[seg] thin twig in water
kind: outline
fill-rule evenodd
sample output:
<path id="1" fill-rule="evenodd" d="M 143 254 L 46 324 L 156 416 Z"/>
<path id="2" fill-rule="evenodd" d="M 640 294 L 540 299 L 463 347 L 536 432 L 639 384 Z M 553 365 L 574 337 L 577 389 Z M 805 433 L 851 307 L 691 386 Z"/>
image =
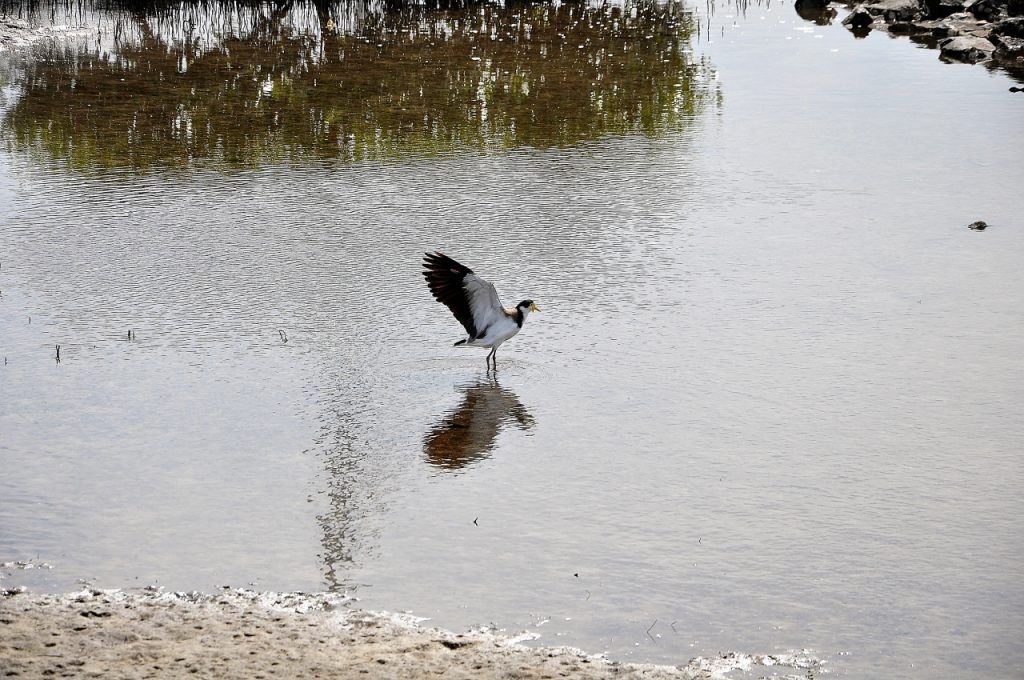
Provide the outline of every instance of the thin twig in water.
<path id="1" fill-rule="evenodd" d="M 646 633 L 648 637 L 652 639 L 652 641 L 656 642 L 656 639 L 652 636 L 651 636 L 650 632 L 658 622 L 657 618 L 651 625 L 647 630 Z"/>

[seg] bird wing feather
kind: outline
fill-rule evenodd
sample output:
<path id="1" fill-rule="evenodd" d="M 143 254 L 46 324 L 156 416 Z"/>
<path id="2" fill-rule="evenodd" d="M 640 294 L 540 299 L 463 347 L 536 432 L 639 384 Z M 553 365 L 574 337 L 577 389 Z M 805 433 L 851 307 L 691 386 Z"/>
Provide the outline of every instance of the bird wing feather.
<path id="1" fill-rule="evenodd" d="M 504 312 L 495 288 L 492 284 L 474 274 L 464 276 L 462 284 L 466 295 L 477 332 L 474 337 L 483 337 L 486 333 L 487 329 L 503 316 Z"/>
<path id="2" fill-rule="evenodd" d="M 503 312 L 497 293 L 493 285 L 474 274 L 472 270 L 440 252 L 425 253 L 423 274 L 434 297 L 447 306 L 456 318 L 465 328 L 471 339 L 482 337 L 487 329 Z"/>

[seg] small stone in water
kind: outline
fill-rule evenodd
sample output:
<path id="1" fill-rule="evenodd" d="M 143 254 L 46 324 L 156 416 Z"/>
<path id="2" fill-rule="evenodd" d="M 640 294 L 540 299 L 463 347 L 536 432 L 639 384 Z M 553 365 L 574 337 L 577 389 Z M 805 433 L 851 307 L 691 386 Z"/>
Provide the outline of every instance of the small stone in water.
<path id="1" fill-rule="evenodd" d="M 983 221 L 976 221 L 967 226 L 970 230 L 982 231 L 988 227 L 987 223 Z"/>

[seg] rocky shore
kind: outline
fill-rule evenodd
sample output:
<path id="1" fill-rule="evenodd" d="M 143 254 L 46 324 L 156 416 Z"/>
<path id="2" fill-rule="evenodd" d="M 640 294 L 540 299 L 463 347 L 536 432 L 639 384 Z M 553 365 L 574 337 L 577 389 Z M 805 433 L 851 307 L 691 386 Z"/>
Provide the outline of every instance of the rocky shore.
<path id="1" fill-rule="evenodd" d="M 139 591 L 85 589 L 81 592 L 55 595 L 32 595 L 14 590 L 0 591 L 0 676 L 23 678 L 168 678 L 195 677 L 224 679 L 295 678 L 518 678 L 522 679 L 570 677 L 584 679 L 624 678 L 712 680 L 763 667 L 774 678 L 808 679 L 818 675 L 821 663 L 807 654 L 751 655 L 730 653 L 711 658 L 698 657 L 679 667 L 619 663 L 570 648 L 535 648 L 521 644 L 534 636 L 509 637 L 486 629 L 459 634 L 423 627 L 415 618 L 353 609 L 350 597 L 326 593 L 275 593 L 236 589 L 214 594 L 172 593 L 152 588 Z"/>
<path id="2" fill-rule="evenodd" d="M 970 63 L 990 61 L 1014 73 L 1024 72 L 1024 0 L 880 0 L 853 5 L 843 22 L 855 35 L 862 36 L 874 29 L 905 35 L 939 48 L 942 59 Z M 800 0 L 812 3 L 821 0 Z"/>

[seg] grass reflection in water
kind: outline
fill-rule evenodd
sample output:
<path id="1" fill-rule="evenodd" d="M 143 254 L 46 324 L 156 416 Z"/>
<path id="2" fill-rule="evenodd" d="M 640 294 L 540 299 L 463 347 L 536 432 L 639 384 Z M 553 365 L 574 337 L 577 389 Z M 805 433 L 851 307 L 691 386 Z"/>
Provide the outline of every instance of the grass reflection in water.
<path id="1" fill-rule="evenodd" d="M 717 93 L 709 66 L 688 54 L 692 21 L 681 5 L 639 2 L 624 5 L 476 4 L 444 7 L 306 3 L 246 6 L 210 2 L 95 11 L 89 21 L 108 28 L 85 47 L 53 47 L 10 69 L 8 80 L 14 87 L 13 103 L 2 115 L 6 145 L 60 160 L 75 168 L 135 168 L 198 165 L 244 167 L 291 160 L 332 159 L 351 161 L 515 148 L 565 146 L 610 135 L 637 133 L 654 136 L 683 128 Z"/>

